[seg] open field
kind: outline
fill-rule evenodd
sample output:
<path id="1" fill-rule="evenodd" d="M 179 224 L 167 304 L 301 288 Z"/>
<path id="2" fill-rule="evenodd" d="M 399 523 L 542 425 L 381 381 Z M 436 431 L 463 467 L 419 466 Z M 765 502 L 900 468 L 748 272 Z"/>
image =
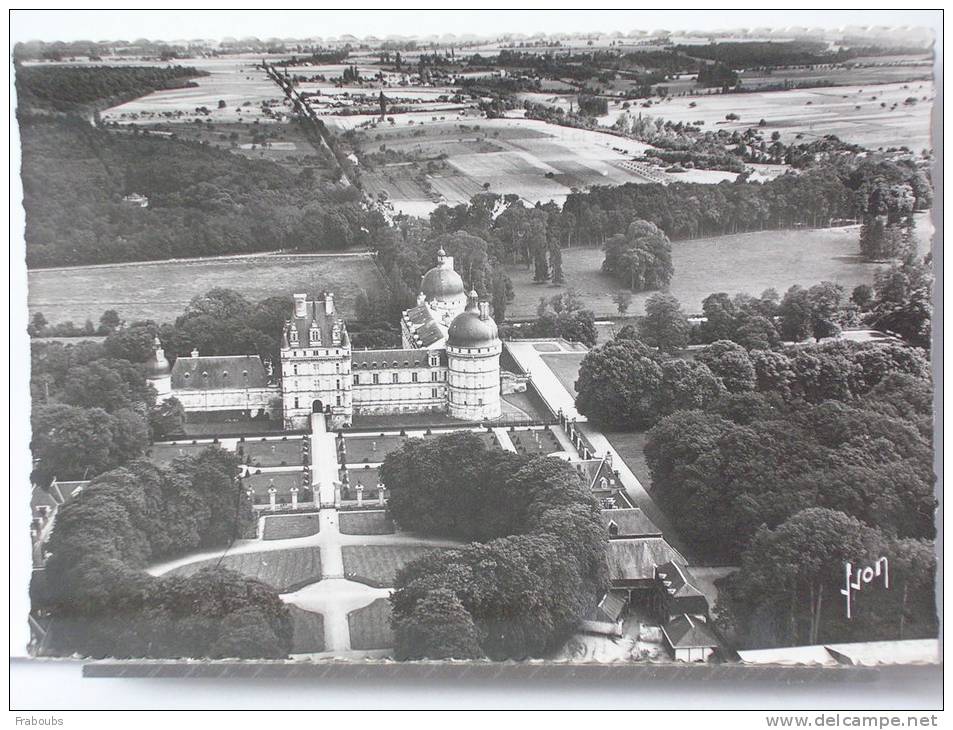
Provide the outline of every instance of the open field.
<path id="1" fill-rule="evenodd" d="M 254 578 L 273 587 L 280 593 L 294 592 L 304 586 L 321 580 L 321 565 L 319 549 L 306 547 L 262 552 L 232 554 L 220 559 L 201 560 L 172 570 L 167 575 L 189 576 L 204 568 L 217 566 L 236 571 L 247 577 Z"/>
<path id="2" fill-rule="evenodd" d="M 425 168 L 426 161 L 445 155 L 445 165 L 425 175 L 431 190 L 425 189 L 419 181 L 421 170 L 408 163 L 387 165 L 363 172 L 362 180 L 372 196 L 384 191 L 397 210 L 424 216 L 441 201 L 452 205 L 467 201 L 488 184 L 491 192 L 517 194 L 531 203 L 553 201 L 561 203 L 571 191 L 596 184 L 604 185 L 651 181 L 638 168 L 630 164 L 630 157 L 645 152 L 646 144 L 594 131 L 575 129 L 517 117 L 496 119 L 460 118 L 441 120 L 417 119 L 413 125 L 404 122 L 408 115 L 402 115 L 397 125 L 378 125 L 355 131 L 357 141 L 367 152 L 376 151 L 381 145 L 414 158 Z M 714 183 L 724 178 L 722 173 L 709 176 Z"/>
<path id="3" fill-rule="evenodd" d="M 769 135 L 774 131 L 780 131 L 782 142 L 793 143 L 800 134 L 806 143 L 831 133 L 846 141 L 872 148 L 906 146 L 916 152 L 932 146 L 930 139 L 930 118 L 935 91 L 931 80 L 903 83 L 840 86 L 770 92 L 681 96 L 654 103 L 648 108 L 634 107 L 628 111 L 677 122 L 692 123 L 703 120 L 702 129 L 742 130 L 758 125 L 761 119 L 765 120 L 764 132 Z M 612 126 L 621 112 L 621 103 L 610 105 L 609 114 L 600 118 L 601 125 Z M 741 118 L 731 122 L 724 118 L 731 112 Z M 916 99 L 915 103 L 905 103 L 908 98 Z"/>
<path id="4" fill-rule="evenodd" d="M 293 604 L 286 604 L 291 615 L 293 629 L 291 654 L 323 652 L 325 649 L 323 615 L 299 608 Z"/>
<path id="5" fill-rule="evenodd" d="M 394 644 L 394 636 L 390 623 L 392 613 L 390 603 L 387 598 L 378 598 L 367 606 L 350 612 L 347 617 L 350 637 L 351 648 L 357 650 L 384 649 L 391 648 Z"/>
<path id="6" fill-rule="evenodd" d="M 431 546 L 382 545 L 374 546 L 354 546 L 346 545 L 342 547 L 345 577 L 367 583 L 376 587 L 393 587 L 397 571 L 413 561 L 437 549 Z"/>
<path id="7" fill-rule="evenodd" d="M 318 514 L 303 514 L 301 515 L 274 515 L 265 517 L 262 535 L 262 540 L 275 540 L 305 537 L 317 534 L 320 530 L 320 520 Z"/>
<path id="8" fill-rule="evenodd" d="M 392 534 L 396 531 L 394 525 L 385 511 L 368 511 L 364 512 L 339 512 L 339 529 L 342 534 L 353 535 L 373 535 Z"/>
<path id="9" fill-rule="evenodd" d="M 760 294 L 766 288 L 773 287 L 781 294 L 794 284 L 811 286 L 825 279 L 841 284 L 848 292 L 861 283 L 871 284 L 876 271 L 884 266 L 862 261 L 858 254 L 859 225 L 838 228 L 767 231 L 672 242 L 672 257 L 675 273 L 668 291 L 681 301 L 687 313 L 700 313 L 703 299 L 713 292 Z M 535 318 L 540 297 L 551 297 L 568 287 L 574 288 L 597 316 L 616 316 L 618 312 L 611 295 L 621 286 L 602 271 L 603 250 L 594 248 L 573 248 L 563 250 L 563 264 L 567 287 L 533 283 L 531 271 L 519 264 L 506 267 L 517 295 L 506 311 L 509 318 Z M 927 214 L 918 214 L 915 232 L 919 252 L 924 253 L 929 250 L 933 227 Z M 641 292 L 633 295 L 629 316 L 642 315 L 645 301 L 655 292 Z"/>
<path id="10" fill-rule="evenodd" d="M 175 63 L 209 72 L 209 76 L 194 78 L 195 87 L 158 91 L 109 109 L 100 115 L 104 122 L 133 123 L 140 124 L 160 121 L 172 123 L 192 123 L 197 119 L 201 121 L 224 122 L 268 123 L 272 118 L 262 114 L 261 105 L 266 102 L 287 115 L 290 111 L 280 90 L 256 64 L 260 63 L 262 56 L 258 54 L 236 54 L 222 57 L 176 59 Z M 109 59 L 103 65 L 165 66 L 169 64 L 137 60 L 125 62 Z M 196 109 L 205 107 L 209 113 L 196 113 Z M 274 61 L 287 57 L 275 55 L 268 60 Z M 225 106 L 219 109 L 219 101 L 225 101 Z"/>
<path id="11" fill-rule="evenodd" d="M 346 316 L 353 316 L 355 300 L 362 288 L 372 291 L 384 285 L 369 254 L 351 254 L 302 254 L 245 256 L 34 270 L 28 272 L 28 305 L 31 313 L 41 311 L 50 322 L 72 321 L 81 323 L 88 318 L 96 322 L 106 309 L 115 309 L 128 323 L 143 318 L 169 323 L 181 314 L 192 297 L 223 286 L 235 289 L 252 302 L 275 296 L 290 296 L 297 291 L 318 292 L 326 289 L 335 292 L 335 302 Z"/>

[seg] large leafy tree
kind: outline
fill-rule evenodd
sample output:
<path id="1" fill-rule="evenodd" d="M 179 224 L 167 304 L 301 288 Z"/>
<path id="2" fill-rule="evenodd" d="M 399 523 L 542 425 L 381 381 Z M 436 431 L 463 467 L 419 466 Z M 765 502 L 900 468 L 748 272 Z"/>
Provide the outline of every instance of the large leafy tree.
<path id="1" fill-rule="evenodd" d="M 764 528 L 758 532 L 743 557 L 741 567 L 727 587 L 725 602 L 719 601 L 719 610 L 730 615 L 729 622 L 737 628 L 738 638 L 746 645 L 780 645 L 813 644 L 825 640 L 824 609 L 827 602 L 839 602 L 838 590 L 843 584 L 845 562 L 862 566 L 872 555 L 874 531 L 844 513 L 823 508 L 809 508 L 799 512 L 773 530 Z"/>
<path id="2" fill-rule="evenodd" d="M 670 294 L 657 293 L 648 298 L 645 304 L 645 315 L 640 323 L 640 329 L 641 338 L 644 343 L 661 351 L 672 353 L 684 348 L 688 343 L 690 325 L 678 299 Z"/>
<path id="3" fill-rule="evenodd" d="M 409 658 L 471 658 L 484 655 L 495 659 L 536 657 L 555 647 L 577 624 L 607 587 L 606 533 L 599 516 L 599 507 L 571 464 L 557 459 L 527 457 L 486 448 L 473 434 L 464 432 L 422 441 L 412 440 L 387 456 L 380 472 L 391 493 L 392 514 L 403 527 L 467 538 L 475 535 L 484 541 L 460 549 L 431 554 L 409 564 L 398 573 L 392 602 L 398 655 Z"/>
<path id="4" fill-rule="evenodd" d="M 654 224 L 644 220 L 635 220 L 628 227 L 624 234 L 617 234 L 608 239 L 605 244 L 605 259 L 602 266 L 603 271 L 611 275 L 634 291 L 658 289 L 668 285 L 674 272 L 671 257 L 671 244 L 667 235 Z"/>
<path id="5" fill-rule="evenodd" d="M 652 351 L 640 342 L 634 340 L 617 338 L 591 350 L 582 361 L 575 387 L 577 392 L 576 407 L 580 413 L 609 428 L 622 430 L 645 427 L 655 421 L 654 398 L 662 380 L 662 368 Z"/>

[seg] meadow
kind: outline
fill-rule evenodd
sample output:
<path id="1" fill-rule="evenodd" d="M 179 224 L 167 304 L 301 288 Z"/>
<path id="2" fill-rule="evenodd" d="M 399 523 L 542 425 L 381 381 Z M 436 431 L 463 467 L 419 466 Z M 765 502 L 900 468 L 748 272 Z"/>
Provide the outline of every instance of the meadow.
<path id="1" fill-rule="evenodd" d="M 703 122 L 702 129 L 744 130 L 765 121 L 764 131 L 768 134 L 779 131 L 782 142 L 809 141 L 831 134 L 849 142 L 872 148 L 906 146 L 916 152 L 932 147 L 930 136 L 930 122 L 935 90 L 931 80 L 898 83 L 823 87 L 785 91 L 679 96 L 652 103 L 648 108 L 633 106 L 629 113 L 643 114 L 673 122 L 694 123 Z M 621 102 L 610 105 L 609 114 L 600 118 L 600 123 L 607 127 L 613 125 L 621 112 Z M 728 114 L 738 114 L 738 120 L 726 120 Z"/>
<path id="2" fill-rule="evenodd" d="M 680 300 L 687 314 L 700 313 L 704 297 L 715 292 L 760 294 L 764 289 L 773 287 L 781 294 L 792 285 L 810 286 L 824 280 L 840 284 L 849 292 L 858 284 L 872 284 L 875 272 L 884 265 L 863 262 L 858 253 L 859 226 L 821 229 L 772 230 L 672 242 L 672 257 L 675 273 L 668 291 Z M 532 282 L 533 272 L 521 264 L 507 267 L 517 297 L 506 307 L 509 319 L 535 318 L 540 297 L 550 298 L 571 286 L 598 317 L 619 316 L 612 295 L 620 288 L 616 281 L 601 271 L 604 252 L 597 248 L 573 248 L 562 251 L 566 285 L 562 287 Z M 916 234 L 919 252 L 929 251 L 933 227 L 927 214 L 917 214 Z M 633 295 L 628 316 L 642 315 L 645 301 L 655 292 L 641 292 Z"/>
<path id="3" fill-rule="evenodd" d="M 246 256 L 33 270 L 28 272 L 28 306 L 31 314 L 40 310 L 50 322 L 74 321 L 81 324 L 89 317 L 95 324 L 105 309 L 115 309 L 126 322 L 152 318 L 158 322 L 170 322 L 180 315 L 193 297 L 217 287 L 233 288 L 253 302 L 273 296 L 290 296 L 297 291 L 313 293 L 328 290 L 334 292 L 336 304 L 345 316 L 353 316 L 355 299 L 363 288 L 370 292 L 382 286 L 382 281 L 369 254 L 271 255 Z"/>

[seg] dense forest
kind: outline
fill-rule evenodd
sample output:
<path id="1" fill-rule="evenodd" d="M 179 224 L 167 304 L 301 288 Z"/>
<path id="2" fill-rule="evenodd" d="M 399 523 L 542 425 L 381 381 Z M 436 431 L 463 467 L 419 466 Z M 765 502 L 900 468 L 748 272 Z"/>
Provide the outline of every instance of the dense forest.
<path id="1" fill-rule="evenodd" d="M 44 66 L 28 66 L 18 65 L 16 69 L 16 87 L 19 110 L 49 110 L 61 112 L 82 112 L 115 105 L 160 90 L 195 85 L 188 79 L 209 74 L 191 67 L 175 66 L 164 67 Z"/>
<path id="2" fill-rule="evenodd" d="M 306 250 L 340 248 L 359 242 L 366 215 L 357 202 L 360 194 L 323 180 L 307 169 L 296 177 L 274 162 L 254 160 L 203 144 L 149 136 L 132 131 L 119 133 L 98 129 L 81 120 L 21 115 L 22 170 L 28 267 L 60 266 L 243 253 L 291 248 Z M 125 203 L 122 197 L 134 193 L 148 197 L 148 208 Z"/>

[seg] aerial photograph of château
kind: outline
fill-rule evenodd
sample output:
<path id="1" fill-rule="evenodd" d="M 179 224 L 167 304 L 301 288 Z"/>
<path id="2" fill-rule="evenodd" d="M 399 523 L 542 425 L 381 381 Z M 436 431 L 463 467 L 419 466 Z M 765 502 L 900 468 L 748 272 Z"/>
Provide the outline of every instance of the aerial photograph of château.
<path id="1" fill-rule="evenodd" d="M 822 26 L 733 27 L 659 31 L 643 10 L 624 28 L 587 13 L 575 32 L 544 32 L 500 18 L 496 33 L 369 35 L 355 10 L 352 36 L 301 24 L 295 37 L 231 37 L 225 12 L 220 37 L 194 38 L 184 11 L 177 38 L 21 39 L 12 46 L 17 174 L 22 182 L 24 308 L 28 338 L 12 388 L 28 395 L 29 478 L 10 486 L 25 504 L 17 523 L 30 539 L 28 653 L 36 658 L 382 664 L 450 660 L 727 668 L 924 666 L 940 664 L 938 600 L 933 245 L 938 247 L 935 32 L 915 24 Z"/>

